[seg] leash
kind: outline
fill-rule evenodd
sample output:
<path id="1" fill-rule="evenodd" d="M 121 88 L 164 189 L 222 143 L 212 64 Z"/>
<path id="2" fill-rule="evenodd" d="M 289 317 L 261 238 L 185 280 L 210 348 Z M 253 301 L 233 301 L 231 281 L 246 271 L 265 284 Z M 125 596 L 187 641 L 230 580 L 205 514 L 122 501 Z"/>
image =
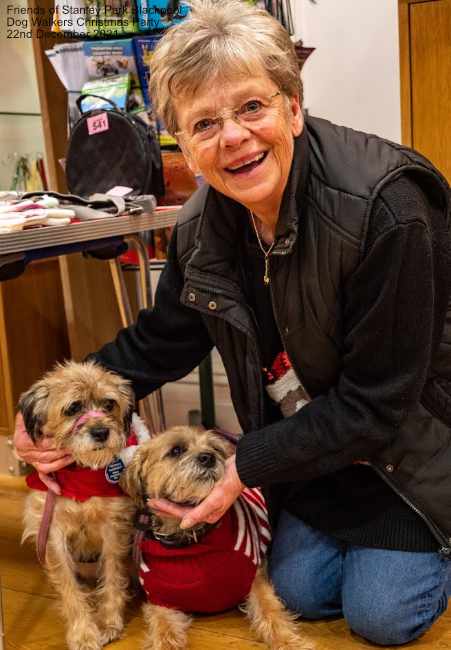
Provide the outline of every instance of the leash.
<path id="1" fill-rule="evenodd" d="M 136 529 L 132 549 L 132 556 L 135 566 L 139 568 L 142 560 L 141 545 L 145 535 L 145 533 L 149 526 L 150 520 L 150 514 L 146 509 L 137 510 L 134 523 L 134 528 Z"/>
<path id="2" fill-rule="evenodd" d="M 45 504 L 38 535 L 36 541 L 36 551 L 38 560 L 43 567 L 45 565 L 46 549 L 50 526 L 53 516 L 57 495 L 52 490 L 48 489 L 47 491 Z"/>
<path id="3" fill-rule="evenodd" d="M 38 560 L 43 567 L 45 565 L 46 549 L 49 533 L 50 526 L 53 516 L 57 496 L 51 489 L 47 489 L 47 491 L 44 509 L 36 542 L 36 551 Z M 90 410 L 79 417 L 74 424 L 72 428 L 72 432 L 76 432 L 89 418 L 96 417 L 101 417 L 105 414 L 101 411 Z"/>

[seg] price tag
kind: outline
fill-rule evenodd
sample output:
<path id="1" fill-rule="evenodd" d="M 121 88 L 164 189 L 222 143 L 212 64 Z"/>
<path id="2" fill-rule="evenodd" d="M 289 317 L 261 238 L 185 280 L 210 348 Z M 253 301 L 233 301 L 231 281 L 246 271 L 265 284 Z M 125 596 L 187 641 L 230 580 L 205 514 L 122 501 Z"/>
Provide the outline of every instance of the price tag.
<path id="1" fill-rule="evenodd" d="M 108 130 L 109 128 L 108 116 L 107 112 L 105 112 L 88 118 L 87 121 L 88 131 L 89 135 L 94 135 Z"/>

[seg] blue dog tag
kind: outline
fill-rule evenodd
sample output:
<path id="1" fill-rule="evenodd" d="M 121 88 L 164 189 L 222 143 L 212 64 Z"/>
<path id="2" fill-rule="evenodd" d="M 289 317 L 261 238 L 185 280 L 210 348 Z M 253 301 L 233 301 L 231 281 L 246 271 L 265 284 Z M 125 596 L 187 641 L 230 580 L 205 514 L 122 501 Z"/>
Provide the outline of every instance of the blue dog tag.
<path id="1" fill-rule="evenodd" d="M 119 458 L 115 458 L 105 469 L 105 477 L 108 482 L 114 484 L 118 482 L 122 473 L 125 468 L 123 461 Z"/>

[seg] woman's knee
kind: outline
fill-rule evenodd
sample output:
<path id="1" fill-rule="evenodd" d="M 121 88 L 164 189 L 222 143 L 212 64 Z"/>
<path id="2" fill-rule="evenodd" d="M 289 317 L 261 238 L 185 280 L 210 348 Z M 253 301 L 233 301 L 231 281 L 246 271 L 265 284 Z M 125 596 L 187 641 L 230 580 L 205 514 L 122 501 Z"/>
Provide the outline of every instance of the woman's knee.
<path id="1" fill-rule="evenodd" d="M 401 645 L 416 639 L 429 629 L 437 618 L 446 610 L 448 601 L 446 593 L 446 585 L 451 566 L 436 553 L 416 553 L 354 547 L 347 554 L 344 570 L 343 595 L 343 612 L 349 626 L 353 631 L 371 642 L 382 646 Z"/>
<path id="2" fill-rule="evenodd" d="M 375 599 L 373 594 L 366 599 L 354 600 L 351 606 L 345 600 L 343 606 L 344 616 L 351 630 L 368 641 L 377 645 L 386 646 L 402 645 L 415 640 L 429 629 L 437 618 L 446 610 L 448 600 L 445 594 L 438 603 L 429 603 L 428 607 L 422 607 L 418 604 L 411 608 L 405 608 L 400 601 L 397 606 L 388 599 Z"/>

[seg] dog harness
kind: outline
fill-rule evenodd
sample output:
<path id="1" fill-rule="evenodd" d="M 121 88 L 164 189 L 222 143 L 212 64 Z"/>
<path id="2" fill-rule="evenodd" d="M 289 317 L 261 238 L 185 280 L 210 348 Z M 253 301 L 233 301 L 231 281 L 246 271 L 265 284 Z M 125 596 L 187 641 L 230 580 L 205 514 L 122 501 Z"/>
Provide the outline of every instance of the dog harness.
<path id="1" fill-rule="evenodd" d="M 139 580 L 145 591 L 148 599 L 153 604 L 186 612 L 213 613 L 232 608 L 245 600 L 249 593 L 258 567 L 261 563 L 271 537 L 265 502 L 260 490 L 253 488 L 245 488 L 240 497 L 215 526 L 206 533 L 199 542 L 183 547 L 169 547 L 154 539 L 142 539 L 140 546 L 142 556 Z"/>

